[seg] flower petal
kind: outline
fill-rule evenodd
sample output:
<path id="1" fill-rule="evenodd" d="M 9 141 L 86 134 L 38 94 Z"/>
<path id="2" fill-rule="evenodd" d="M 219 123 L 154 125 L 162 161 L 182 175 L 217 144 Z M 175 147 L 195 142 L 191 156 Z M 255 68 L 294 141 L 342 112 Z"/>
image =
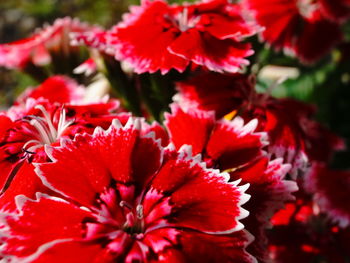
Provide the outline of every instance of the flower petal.
<path id="1" fill-rule="evenodd" d="M 66 242 L 58 240 L 58 242 L 54 242 L 46 244 L 39 248 L 36 254 L 30 257 L 30 262 L 37 263 L 48 263 L 46 262 L 54 263 L 58 263 L 62 262 L 69 263 L 75 263 L 79 262 L 90 263 L 108 263 L 108 262 L 112 263 L 112 259 L 104 258 L 102 253 L 103 249 L 99 244 L 87 243 L 88 242 L 66 241 Z"/>
<path id="2" fill-rule="evenodd" d="M 20 96 L 18 103 L 24 103 L 26 99 L 30 98 L 37 99 L 42 97 L 52 103 L 58 102 L 59 103 L 71 103 L 78 102 L 82 101 L 84 93 L 84 89 L 80 86 L 72 79 L 65 76 L 56 75 L 51 77 L 47 79 L 40 85 L 34 89 L 28 90 Z"/>
<path id="3" fill-rule="evenodd" d="M 175 104 L 171 105 L 172 114 L 165 114 L 166 121 L 165 124 L 169 132 L 171 141 L 175 146 L 178 149 L 185 144 L 191 145 L 194 154 L 202 153 L 205 148 L 210 136 L 212 130 L 214 125 L 215 119 L 214 112 L 210 112 L 197 110 L 189 110 L 188 112 L 184 112 L 180 107 Z"/>
<path id="4" fill-rule="evenodd" d="M 195 29 L 189 29 L 181 34 L 168 48 L 171 53 L 179 56 L 185 59 L 190 60 L 199 65 L 205 66 L 210 70 L 220 72 L 224 72 L 224 71 L 233 73 L 239 71 L 242 65 L 247 65 L 249 61 L 244 58 L 253 54 L 253 52 L 250 48 L 250 44 L 244 43 L 240 43 L 230 39 L 221 40 L 217 39 L 205 32 L 200 32 Z"/>
<path id="5" fill-rule="evenodd" d="M 253 86 L 249 79 L 246 75 L 235 73 L 237 74 L 221 74 L 213 72 L 209 72 L 200 74 L 186 81 L 180 82 L 177 83 L 177 90 L 180 92 L 173 98 L 182 108 L 187 109 L 197 107 L 202 110 L 215 111 L 216 117 L 219 118 L 223 117 L 234 110 L 236 110 L 244 103 L 251 93 L 253 89 Z"/>
<path id="6" fill-rule="evenodd" d="M 155 189 L 164 195 L 170 197 L 171 214 L 167 216 L 168 223 L 177 227 L 184 227 L 207 233 L 231 233 L 244 228 L 238 220 L 247 216 L 248 212 L 242 209 L 240 205 L 245 203 L 249 199 L 248 195 L 244 194 L 244 188 L 248 186 L 237 187 L 238 182 L 228 183 L 229 178 L 228 174 L 221 174 L 216 170 L 210 170 L 202 169 L 205 165 L 193 159 L 190 151 L 187 147 L 183 147 L 178 158 L 168 160 L 163 166 L 152 182 L 151 189 Z"/>
<path id="7" fill-rule="evenodd" d="M 213 236 L 200 233 L 185 233 L 181 234 L 181 243 L 183 244 L 182 251 L 186 260 L 183 262 L 206 263 L 212 262 L 216 263 L 227 262 L 256 263 L 256 259 L 245 251 L 246 246 L 254 239 L 250 234 L 243 230 L 227 235 L 220 236 L 218 235 Z"/>
<path id="8" fill-rule="evenodd" d="M 349 204 L 344 200 L 348 200 L 348 195 L 350 188 L 350 171 L 343 171 L 331 170 L 321 163 L 315 163 L 311 169 L 310 173 L 307 177 L 306 183 L 309 191 L 314 194 L 314 199 L 319 205 L 322 211 L 328 214 L 328 215 L 333 221 L 338 223 L 342 227 L 344 228 L 350 225 L 350 209 Z"/>
<path id="9" fill-rule="evenodd" d="M 326 17 L 334 21 L 339 22 L 343 22 L 347 20 L 350 16 L 350 2 L 347 0 L 319 0 L 320 5 L 323 13 Z"/>
<path id="10" fill-rule="evenodd" d="M 155 171 L 159 169 L 161 163 L 162 153 L 158 142 L 151 136 L 144 136 L 140 138 L 140 120 L 135 120 L 135 123 L 131 117 L 124 128 L 116 122 L 106 132 L 100 128 L 97 128 L 92 136 L 86 134 L 76 136 L 75 140 L 66 142 L 64 146 L 59 148 L 51 148 L 48 155 L 54 159 L 52 163 L 38 164 L 37 171 L 44 184 L 51 189 L 60 193 L 86 206 L 92 206 L 97 193 L 101 193 L 111 184 L 113 179 L 117 182 L 125 184 L 134 183 L 141 189 L 143 185 Z M 78 167 L 76 163 L 82 163 Z"/>
<path id="11" fill-rule="evenodd" d="M 130 11 L 137 10 L 126 16 L 129 21 L 124 22 L 119 26 L 112 29 L 112 37 L 115 44 L 117 59 L 123 59 L 132 65 L 136 73 L 141 73 L 148 72 L 152 73 L 159 70 L 164 74 L 168 72 L 172 67 L 181 72 L 185 70 L 189 62 L 178 56 L 170 53 L 167 49 L 180 32 L 176 27 L 172 26 L 170 22 L 166 20 L 166 16 L 170 14 L 170 10 L 165 2 L 157 0 L 158 1 L 143 1 L 141 8 L 135 8 Z"/>
<path id="12" fill-rule="evenodd" d="M 6 190 L 0 197 L 0 208 L 3 210 L 8 210 L 12 211 L 16 209 L 15 200 L 15 196 L 23 194 L 30 198 L 35 198 L 35 193 L 39 191 L 43 192 L 49 190 L 43 186 L 39 178 L 34 172 L 34 166 L 28 162 L 24 161 L 22 165 L 12 180 L 11 183 Z"/>
<path id="13" fill-rule="evenodd" d="M 208 156 L 220 164 L 220 168 L 224 170 L 238 167 L 246 163 L 255 159 L 263 154 L 262 147 L 266 144 L 262 141 L 266 139 L 266 134 L 262 133 L 254 133 L 258 123 L 256 119 L 252 120 L 244 126 L 243 121 L 240 117 L 236 117 L 233 121 L 222 120 L 217 122 L 212 132 L 206 149 Z"/>
<path id="14" fill-rule="evenodd" d="M 262 38 L 269 44 L 278 50 L 283 49 L 287 55 L 293 54 L 307 64 L 314 63 L 325 55 L 338 43 L 342 40 L 343 35 L 338 24 L 325 18 L 321 12 L 318 3 L 307 1 L 283 0 L 269 0 L 265 1 L 259 0 L 246 0 L 246 4 L 253 12 L 257 22 L 266 29 L 262 33 Z"/>
<path id="15" fill-rule="evenodd" d="M 247 230 L 256 238 L 248 248 L 248 252 L 252 253 L 256 257 L 263 262 L 268 258 L 267 251 L 267 246 L 268 242 L 265 230 L 271 226 L 270 220 L 273 215 L 282 208 L 283 208 L 285 203 L 294 199 L 291 193 L 297 191 L 298 188 L 295 182 L 284 180 L 291 167 L 289 164 L 283 164 L 283 159 L 276 159 L 271 161 L 266 157 L 262 157 L 242 168 L 235 171 L 230 174 L 233 180 L 241 178 L 243 183 L 250 183 L 250 188 L 246 191 L 252 196 L 246 207 L 251 213 L 249 217 L 243 220 Z"/>
<path id="16" fill-rule="evenodd" d="M 3 215 L 7 226 L 4 231 L 5 241 L 5 245 L 2 251 L 3 254 L 18 257 L 24 257 L 29 256 L 37 251 L 38 247 L 52 241 L 59 239 L 79 239 L 83 236 L 83 231 L 81 223 L 85 217 L 91 217 L 90 213 L 75 206 L 61 199 L 48 196 L 38 193 L 35 201 L 21 195 L 16 198 L 17 207 L 20 213 L 16 215 Z"/>

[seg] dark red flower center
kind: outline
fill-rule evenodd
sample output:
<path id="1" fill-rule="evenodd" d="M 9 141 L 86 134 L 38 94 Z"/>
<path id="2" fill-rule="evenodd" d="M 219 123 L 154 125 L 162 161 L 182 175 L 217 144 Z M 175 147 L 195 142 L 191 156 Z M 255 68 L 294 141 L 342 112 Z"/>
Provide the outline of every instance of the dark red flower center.
<path id="1" fill-rule="evenodd" d="M 94 240 L 102 238 L 111 241 L 117 240 L 126 234 L 133 239 L 141 240 L 145 231 L 145 227 L 143 211 L 143 206 L 137 203 L 133 204 L 133 201 L 124 201 L 121 193 L 120 189 L 109 188 L 109 189 L 100 195 L 96 200 L 97 205 L 94 210 L 95 218 L 92 223 L 89 219 L 85 224 L 86 230 L 86 238 Z M 126 187 L 127 191 L 131 190 Z M 134 199 L 139 200 L 140 198 Z"/>

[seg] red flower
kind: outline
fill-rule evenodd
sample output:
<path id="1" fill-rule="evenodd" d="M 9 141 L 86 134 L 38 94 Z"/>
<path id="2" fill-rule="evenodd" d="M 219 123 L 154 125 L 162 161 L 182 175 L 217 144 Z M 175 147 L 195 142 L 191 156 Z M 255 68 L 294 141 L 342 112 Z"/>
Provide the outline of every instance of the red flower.
<path id="1" fill-rule="evenodd" d="M 286 203 L 284 208 L 275 213 L 271 220 L 271 222 L 274 227 L 283 226 L 287 227 L 295 223 L 300 224 L 307 224 L 310 220 L 310 218 L 317 215 L 319 213 L 316 213 L 317 209 L 314 205 L 313 201 L 311 196 L 304 191 L 303 186 L 301 182 L 298 183 L 302 186 L 294 195 L 297 197 L 295 201 Z"/>
<path id="2" fill-rule="evenodd" d="M 349 255 L 349 244 L 350 228 L 340 230 L 337 226 L 327 220 L 320 210 L 316 203 L 313 203 L 312 196 L 300 190 L 296 195 L 297 199 L 295 202 L 286 204 L 286 209 L 280 211 L 274 216 L 272 221 L 274 225 L 273 229 L 269 233 L 269 238 L 270 242 L 269 246 L 270 260 L 277 263 L 286 263 L 299 262 L 304 263 L 317 262 L 321 259 L 326 262 L 345 263 Z"/>
<path id="3" fill-rule="evenodd" d="M 247 230 L 254 235 L 255 241 L 248 247 L 248 251 L 258 259 L 263 260 L 267 257 L 266 253 L 267 243 L 265 230 L 270 224 L 270 219 L 274 213 L 283 207 L 284 203 L 293 199 L 291 193 L 297 190 L 295 182 L 283 180 L 291 167 L 289 164 L 283 164 L 283 159 L 277 159 L 270 161 L 268 157 L 264 156 L 261 148 L 267 143 L 263 141 L 264 137 L 264 133 L 260 133 L 254 132 L 258 122 L 254 120 L 243 126 L 243 121 L 240 117 L 236 117 L 233 121 L 221 120 L 215 121 L 214 112 L 210 112 L 193 109 L 185 112 L 176 105 L 172 105 L 172 114 L 166 115 L 166 125 L 170 134 L 170 141 L 178 148 L 185 144 L 192 145 L 194 153 L 201 153 L 209 166 L 218 168 L 229 173 L 232 180 L 241 180 L 245 183 L 250 183 L 249 192 L 252 198 L 247 205 L 250 209 L 250 215 L 245 221 Z"/>
<path id="4" fill-rule="evenodd" d="M 288 163 L 292 164 L 292 175 L 296 175 L 300 169 L 303 173 L 307 166 L 308 160 L 305 143 L 306 137 L 300 120 L 305 117 L 311 109 L 307 105 L 293 100 L 285 99 L 264 98 L 263 96 L 259 96 L 262 101 L 262 105 L 256 105 L 256 107 L 252 107 L 251 111 L 247 111 L 246 115 L 257 117 L 262 123 L 261 129 L 265 131 L 269 134 L 270 144 L 268 152 L 279 158 L 283 158 Z"/>
<path id="5" fill-rule="evenodd" d="M 350 17 L 350 1 L 348 0 L 318 0 L 320 5 L 320 7 L 323 12 L 323 13 L 328 19 L 340 22 L 344 22 L 346 20 Z"/>
<path id="6" fill-rule="evenodd" d="M 80 45 L 85 46 L 96 49 L 107 54 L 114 55 L 115 51 L 109 40 L 110 34 L 109 32 L 97 27 L 95 27 L 88 31 L 78 32 L 74 32 L 70 34 L 71 40 L 71 45 L 75 46 Z"/>
<path id="7" fill-rule="evenodd" d="M 195 107 L 202 110 L 211 111 L 215 111 L 216 118 L 222 118 L 227 114 L 241 107 L 247 100 L 252 92 L 254 87 L 249 79 L 246 75 L 235 73 L 237 74 L 222 74 L 211 72 L 206 73 L 201 73 L 194 77 L 186 81 L 178 82 L 177 85 L 178 94 L 174 96 L 174 100 L 186 109 L 194 108 Z"/>
<path id="8" fill-rule="evenodd" d="M 298 224 L 292 224 L 288 226 L 277 226 L 272 232 L 271 230 L 269 251 L 270 255 L 270 262 L 281 263 L 293 263 L 298 262 L 302 263 L 319 262 L 346 263 L 346 260 L 349 256 L 349 252 L 344 247 L 348 249 L 349 231 L 348 232 L 345 240 L 341 240 L 341 234 L 332 232 L 331 228 L 325 229 L 319 227 L 317 223 L 321 224 L 324 223 L 321 219 L 318 223 L 313 221 L 314 225 L 310 224 L 306 225 Z"/>
<path id="9" fill-rule="evenodd" d="M 249 119 L 253 117 L 258 118 L 261 125 L 258 129 L 268 133 L 270 142 L 268 152 L 279 158 L 283 158 L 288 163 L 292 164 L 291 175 L 297 175 L 299 171 L 303 173 L 307 170 L 308 163 L 312 161 L 321 161 L 328 162 L 332 157 L 335 151 L 341 150 L 345 148 L 343 140 L 316 121 L 312 119 L 315 114 L 315 110 L 313 106 L 302 102 L 291 99 L 277 99 L 258 94 L 255 99 L 256 106 L 250 105 L 250 109 L 242 107 L 241 112 L 244 117 Z"/>
<path id="10" fill-rule="evenodd" d="M 2 44 L 0 46 L 0 65 L 8 68 L 23 69 L 29 64 L 33 64 L 37 66 L 41 66 L 46 65 L 52 62 L 52 60 L 57 60 L 61 61 L 62 58 L 56 56 L 61 56 L 60 52 L 63 52 L 66 58 L 70 53 L 74 52 L 76 48 L 70 47 L 69 42 L 69 32 L 81 32 L 90 29 L 90 25 L 84 24 L 77 20 L 67 17 L 58 19 L 51 26 L 46 26 L 35 33 L 31 37 L 10 43 Z"/>
<path id="11" fill-rule="evenodd" d="M 170 140 L 178 150 L 183 145 L 187 144 L 192 146 L 194 154 L 203 154 L 203 157 L 211 167 L 219 165 L 221 170 L 236 168 L 242 166 L 251 161 L 263 155 L 262 147 L 266 145 L 266 133 L 254 133 L 257 126 L 257 120 L 253 120 L 245 125 L 243 119 L 237 117 L 232 122 L 224 119 L 216 121 L 214 112 L 204 111 L 193 109 L 187 112 L 183 111 L 178 105 L 172 104 L 172 114 L 165 114 L 166 121 L 165 123 L 170 135 Z"/>
<path id="12" fill-rule="evenodd" d="M 248 121 L 254 118 L 259 119 L 257 130 L 267 132 L 269 140 L 268 152 L 278 158 L 282 158 L 288 163 L 292 164 L 292 174 L 296 175 L 298 171 L 305 171 L 309 160 L 327 162 L 332 158 L 334 152 L 345 148 L 344 141 L 319 123 L 312 119 L 315 114 L 315 108 L 311 105 L 291 99 L 277 99 L 265 94 L 260 94 L 256 92 L 254 87 L 255 83 L 254 79 L 241 74 L 234 74 L 222 76 L 216 73 L 204 73 L 186 81 L 177 84 L 179 93 L 174 96 L 174 100 L 178 102 L 182 107 L 189 111 L 195 108 L 206 110 L 214 110 L 217 118 L 227 115 L 226 118 L 232 118 L 232 116 L 239 115 L 243 118 Z"/>
<path id="13" fill-rule="evenodd" d="M 127 113 L 119 113 L 118 105 L 118 101 L 113 100 L 109 102 L 83 105 L 73 105 L 72 102 L 82 102 L 78 100 L 84 90 L 71 80 L 57 76 L 49 79 L 37 88 L 25 93 L 18 102 L 19 104 L 10 108 L 8 112 L 5 112 L 0 115 L 0 167 L 2 171 L 0 178 L 0 191 L 2 195 L 0 198 L 0 207 L 4 205 L 11 206 L 8 201 L 15 196 L 13 193 L 21 194 L 22 188 L 16 184 L 12 187 L 11 185 L 16 182 L 20 184 L 25 181 L 31 181 L 22 179 L 22 182 L 18 180 L 13 181 L 21 169 L 34 169 L 31 165 L 24 164 L 26 163 L 46 161 L 47 157 L 44 151 L 44 145 L 60 144 L 62 140 L 72 138 L 78 133 L 92 133 L 95 127 L 100 126 L 104 128 L 108 128 L 114 118 L 119 118 L 124 124 L 129 116 Z M 11 187 L 14 188 L 8 193 L 2 194 Z M 67 102 L 64 106 L 58 102 Z M 55 88 L 55 93 L 51 93 L 52 88 Z M 33 189 L 32 193 L 36 193 L 33 185 Z"/>
<path id="14" fill-rule="evenodd" d="M 115 102 L 103 104 L 94 104 L 83 106 L 78 106 L 68 105 L 63 108 L 60 104 L 52 105 L 51 103 L 47 111 L 45 107 L 39 103 L 29 114 L 13 121 L 5 115 L 0 115 L 0 122 L 6 124 L 1 131 L 0 140 L 0 167 L 3 168 L 0 178 L 0 185 L 1 193 L 5 193 L 0 198 L 0 206 L 5 205 L 12 206 L 7 201 L 16 196 L 11 193 L 6 193 L 11 186 L 17 194 L 21 193 L 21 187 L 17 185 L 11 185 L 16 181 L 12 181 L 26 163 L 46 161 L 47 157 L 44 151 L 44 145 L 58 145 L 67 138 L 73 138 L 75 134 L 87 132 L 92 133 L 95 127 L 100 126 L 108 128 L 114 118 L 118 118 L 124 123 L 129 114 L 123 114 L 111 113 L 110 111 L 115 109 Z M 20 184 L 23 182 L 17 180 Z"/>
<path id="15" fill-rule="evenodd" d="M 348 194 L 350 190 L 350 171 L 330 170 L 325 164 L 319 163 L 314 163 L 312 168 L 306 179 L 306 185 L 308 190 L 312 193 L 314 197 L 314 201 L 318 204 L 322 212 L 326 213 L 332 220 L 337 223 L 344 228 L 350 226 L 350 209 L 349 205 L 346 201 L 348 198 Z"/>
<path id="16" fill-rule="evenodd" d="M 284 180 L 291 168 L 291 164 L 284 164 L 282 158 L 271 160 L 267 157 L 262 157 L 240 169 L 238 169 L 230 173 L 231 179 L 235 180 L 239 178 L 245 183 L 249 183 L 250 187 L 247 191 L 252 197 L 246 207 L 249 208 L 250 216 L 243 221 L 247 230 L 254 235 L 255 239 L 253 243 L 248 247 L 248 251 L 262 262 L 268 261 L 268 252 L 267 254 L 268 240 L 266 230 L 271 227 L 271 219 L 274 215 L 277 212 L 284 207 L 285 203 L 295 200 L 292 193 L 298 190 L 296 182 Z"/>
<path id="17" fill-rule="evenodd" d="M 249 62 L 244 58 L 253 53 L 249 44 L 241 42 L 243 38 L 253 35 L 256 31 L 256 26 L 248 23 L 242 18 L 240 7 L 229 3 L 225 0 L 216 0 L 189 5 L 170 5 L 160 0 L 152 1 L 144 0 L 141 6 L 133 6 L 130 13 L 125 16 L 123 21 L 111 30 L 112 43 L 116 50 L 116 58 L 129 62 L 137 73 L 154 72 L 160 70 L 163 75 L 171 69 L 175 69 L 181 72 L 185 70 L 190 62 L 203 66 L 211 70 L 221 72 L 226 71 L 234 73 Z"/>
<path id="18" fill-rule="evenodd" d="M 252 10 L 257 21 L 261 26 L 265 27 L 265 31 L 261 32 L 262 39 L 272 46 L 277 50 L 284 49 L 285 52 L 289 54 L 291 53 L 299 58 L 302 62 L 309 63 L 315 62 L 328 53 L 336 44 L 342 40 L 342 33 L 338 24 L 328 20 L 324 17 L 318 5 L 317 1 L 299 0 L 245 0 L 248 6 L 248 8 Z"/>
<path id="19" fill-rule="evenodd" d="M 112 100 L 108 103 L 104 103 L 109 99 L 107 97 L 94 99 L 91 99 L 87 96 L 89 95 L 85 88 L 77 83 L 76 81 L 66 76 L 60 75 L 55 75 L 48 78 L 38 86 L 34 88 L 28 88 L 21 94 L 19 96 L 12 107 L 11 106 L 5 114 L 13 120 L 22 118 L 27 115 L 36 115 L 39 111 L 35 107 L 40 104 L 49 112 L 56 110 L 56 108 L 63 104 L 66 106 L 73 107 L 73 105 L 80 106 L 80 111 L 88 110 L 83 108 L 85 106 L 97 114 L 105 114 L 106 112 L 117 109 L 119 105 L 118 100 Z M 89 107 L 93 105 L 96 106 Z M 96 111 L 102 112 L 98 113 Z"/>
<path id="20" fill-rule="evenodd" d="M 56 197 L 38 193 L 34 201 L 23 196 L 16 197 L 18 212 L 3 214 L 5 228 L 0 229 L 4 244 L 0 252 L 8 262 L 26 261 L 31 262 L 60 262 L 64 261 L 81 262 L 180 262 L 182 258 L 190 256 L 197 262 L 217 262 L 226 255 L 240 262 L 252 262 L 253 258 L 244 251 L 244 246 L 247 242 L 247 238 L 240 230 L 244 227 L 238 220 L 248 215 L 240 206 L 248 200 L 248 195 L 244 194 L 245 186 L 237 187 L 238 181 L 229 183 L 229 175 L 205 168 L 199 157 L 193 158 L 189 147 L 183 147 L 179 152 L 161 147 L 160 142 L 154 139 L 152 134 L 141 135 L 140 121 L 130 119 L 124 128 L 116 120 L 107 131 L 96 129 L 93 135 L 77 135 L 73 141 L 68 141 L 60 147 L 47 149 L 52 162 L 37 164 L 36 172 L 46 186 L 61 197 Z M 181 249 L 192 236 L 202 244 L 202 249 L 207 242 L 206 250 L 197 255 L 196 248 Z"/>
<path id="21" fill-rule="evenodd" d="M 24 93 L 17 99 L 17 104 L 25 104 L 27 99 L 30 98 L 35 99 L 44 98 L 50 103 L 81 103 L 84 98 L 85 92 L 84 88 L 78 85 L 74 80 L 69 78 L 65 76 L 56 75 L 48 78 L 44 82 L 34 89 L 30 88 L 26 89 Z"/>
<path id="22" fill-rule="evenodd" d="M 340 137 L 332 132 L 330 130 L 319 123 L 313 120 L 303 118 L 301 121 L 301 125 L 306 135 L 306 151 L 308 158 L 312 161 L 322 162 L 327 163 L 331 161 L 335 152 L 345 150 L 346 146 L 344 140 Z"/>
<path id="23" fill-rule="evenodd" d="M 218 119 L 226 115 L 228 119 L 238 114 L 248 121 L 255 118 L 258 119 L 257 131 L 267 132 L 269 140 L 268 152 L 278 158 L 283 158 L 287 163 L 292 164 L 293 174 L 300 168 L 305 168 L 307 160 L 305 150 L 305 135 L 300 122 L 310 115 L 310 112 L 313 111 L 309 105 L 298 103 L 292 100 L 281 100 L 273 98 L 265 94 L 258 94 L 254 88 L 255 83 L 254 78 L 239 74 L 227 75 L 222 77 L 215 73 L 198 74 L 198 76 L 185 82 L 179 83 L 178 88 L 179 92 L 174 98 L 189 111 L 192 111 L 193 107 L 208 110 L 214 110 Z"/>

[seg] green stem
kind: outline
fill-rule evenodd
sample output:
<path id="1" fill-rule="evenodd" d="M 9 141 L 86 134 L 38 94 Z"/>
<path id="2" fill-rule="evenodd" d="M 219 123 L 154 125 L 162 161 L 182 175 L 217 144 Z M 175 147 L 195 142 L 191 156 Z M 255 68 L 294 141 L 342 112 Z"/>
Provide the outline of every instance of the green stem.
<path id="1" fill-rule="evenodd" d="M 120 63 L 113 58 L 109 56 L 105 55 L 103 58 L 104 69 L 102 69 L 110 83 L 117 97 L 121 99 L 124 107 L 134 113 L 135 115 L 140 116 L 142 115 L 139 96 L 134 80 L 128 77 L 121 68 Z"/>
<path id="2" fill-rule="evenodd" d="M 169 105 L 172 100 L 172 96 L 175 94 L 174 89 L 173 79 L 170 74 L 164 75 L 158 73 L 154 74 L 143 74 L 139 76 L 140 87 L 142 98 L 147 108 L 154 119 L 158 121 L 162 121 L 163 117 L 163 112 L 169 110 Z"/>
<path id="3" fill-rule="evenodd" d="M 40 67 L 36 66 L 32 63 L 27 63 L 25 67 L 25 68 L 22 69 L 23 72 L 27 74 L 35 80 L 40 83 L 46 80 L 50 75 L 43 67 Z"/>

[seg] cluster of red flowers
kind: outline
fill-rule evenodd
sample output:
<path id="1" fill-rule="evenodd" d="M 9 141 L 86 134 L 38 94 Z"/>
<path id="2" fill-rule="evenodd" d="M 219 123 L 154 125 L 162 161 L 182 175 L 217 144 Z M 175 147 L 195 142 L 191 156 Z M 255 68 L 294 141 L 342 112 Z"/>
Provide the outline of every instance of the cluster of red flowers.
<path id="1" fill-rule="evenodd" d="M 0 45 L 0 65 L 25 71 L 37 76 L 43 66 L 54 63 L 53 74 L 36 87 L 28 88 L 9 109 L 0 113 L 0 262 L 131 262 L 298 262 L 324 262 L 347 262 L 350 256 L 350 209 L 348 203 L 350 173 L 346 171 L 332 171 L 329 166 L 333 153 L 345 147 L 343 140 L 314 120 L 315 109 L 310 105 L 291 99 L 277 99 L 267 94 L 256 93 L 254 76 L 237 72 L 250 63 L 246 58 L 253 54 L 252 45 L 244 39 L 260 32 L 264 40 L 277 48 L 287 48 L 306 61 L 315 61 L 341 37 L 339 25 L 350 13 L 349 1 L 327 1 L 247 0 L 240 4 L 233 4 L 225 0 L 214 0 L 182 5 L 170 5 L 161 0 L 144 0 L 140 6 L 132 6 L 121 22 L 108 31 L 67 18 L 58 20 L 27 39 L 13 43 Z M 73 61 L 76 68 L 73 72 L 93 74 L 95 86 L 85 87 L 59 70 L 62 60 Z M 117 98 L 96 95 L 91 99 L 91 91 L 101 90 L 101 80 L 117 86 Z M 155 115 L 146 85 L 153 87 L 154 96 L 160 96 L 165 114 Z M 170 104 L 162 97 L 168 80 L 177 91 Z M 87 61 L 76 63 L 80 47 L 90 50 L 92 55 Z M 321 28 L 333 35 L 326 41 L 313 38 Z M 245 15 L 247 6 L 255 10 L 257 23 Z M 318 49 L 309 48 L 316 41 L 321 42 Z M 299 20 L 306 24 L 300 33 Z M 162 76 L 164 81 L 154 85 Z"/>

